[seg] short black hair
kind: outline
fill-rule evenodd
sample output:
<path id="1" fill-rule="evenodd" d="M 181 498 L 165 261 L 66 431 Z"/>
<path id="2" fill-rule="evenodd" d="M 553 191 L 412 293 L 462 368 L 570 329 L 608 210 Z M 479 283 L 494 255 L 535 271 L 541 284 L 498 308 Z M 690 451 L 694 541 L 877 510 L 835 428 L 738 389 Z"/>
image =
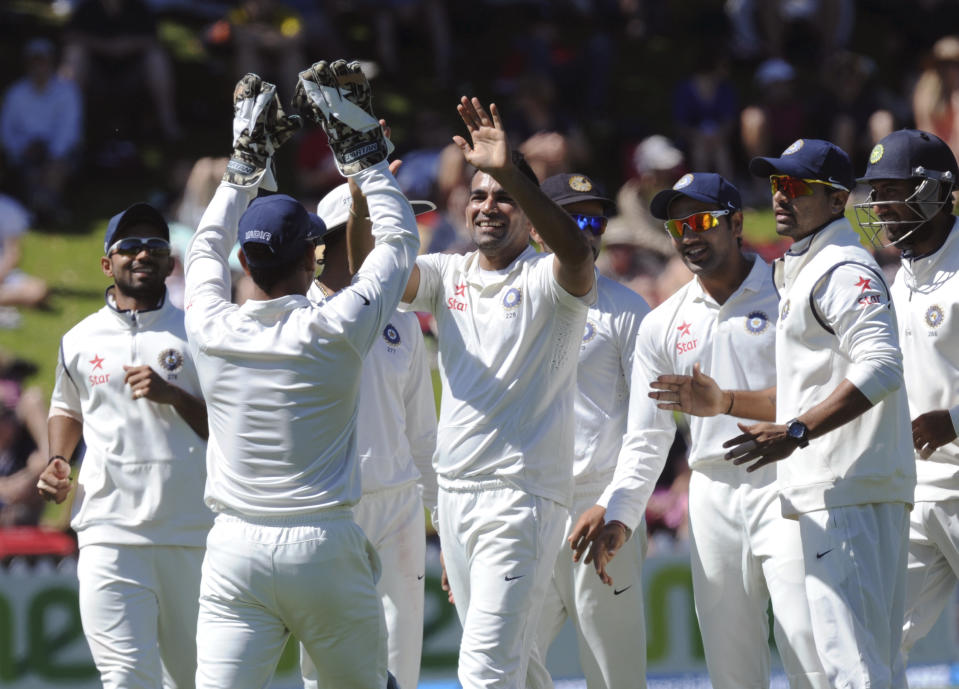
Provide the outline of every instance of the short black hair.
<path id="1" fill-rule="evenodd" d="M 283 264 L 276 266 L 258 268 L 248 264 L 248 268 L 252 281 L 263 291 L 269 293 L 281 281 L 295 271 L 297 266 L 302 260 L 302 256 L 298 255 L 293 259 Z M 266 245 L 254 242 L 250 242 L 243 245 L 242 249 L 245 255 L 255 261 L 259 258 L 264 258 L 272 253 L 270 248 Z"/>
<path id="2" fill-rule="evenodd" d="M 538 187 L 540 185 L 540 181 L 522 153 L 516 150 L 511 150 L 511 162 L 528 178 Z M 471 166 L 472 172 L 469 176 L 470 181 L 480 171 L 478 168 Z"/>

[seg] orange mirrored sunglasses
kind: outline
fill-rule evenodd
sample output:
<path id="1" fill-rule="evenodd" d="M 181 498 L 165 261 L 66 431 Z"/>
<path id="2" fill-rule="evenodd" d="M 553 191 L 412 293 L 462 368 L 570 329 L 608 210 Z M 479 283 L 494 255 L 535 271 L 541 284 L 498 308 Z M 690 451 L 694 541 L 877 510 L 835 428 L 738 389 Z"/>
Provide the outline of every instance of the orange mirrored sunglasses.
<path id="1" fill-rule="evenodd" d="M 845 189 L 844 187 L 822 180 L 799 178 L 787 175 L 770 175 L 770 180 L 772 195 L 781 192 L 786 196 L 791 199 L 799 197 L 812 195 L 814 191 L 811 185 L 817 184 L 837 189 Z"/>
<path id="2" fill-rule="evenodd" d="M 716 227 L 719 223 L 718 218 L 729 214 L 730 210 L 717 210 L 711 211 L 698 212 L 682 218 L 670 219 L 663 223 L 667 231 L 673 238 L 678 240 L 682 239 L 684 232 L 688 230 L 697 233 L 705 232 Z"/>

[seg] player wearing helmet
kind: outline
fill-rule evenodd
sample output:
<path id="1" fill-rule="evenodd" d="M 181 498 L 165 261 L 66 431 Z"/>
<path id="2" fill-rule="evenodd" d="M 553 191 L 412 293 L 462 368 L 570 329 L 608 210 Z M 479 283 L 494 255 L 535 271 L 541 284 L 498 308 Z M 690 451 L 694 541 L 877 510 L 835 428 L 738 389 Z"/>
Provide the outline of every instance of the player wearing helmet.
<path id="1" fill-rule="evenodd" d="M 885 137 L 872 150 L 863 180 L 872 187 L 869 200 L 856 206 L 858 222 L 878 246 L 886 242 L 902 249 L 902 266 L 890 290 L 896 311 L 914 446 L 917 455 L 915 505 L 910 515 L 910 533 L 902 647 L 905 654 L 930 630 L 952 595 L 959 572 L 959 444 L 956 440 L 959 423 L 959 312 L 959 233 L 954 230 L 957 220 L 952 214 L 953 198 L 959 167 L 950 147 L 935 135 L 916 130 L 899 130 Z"/>

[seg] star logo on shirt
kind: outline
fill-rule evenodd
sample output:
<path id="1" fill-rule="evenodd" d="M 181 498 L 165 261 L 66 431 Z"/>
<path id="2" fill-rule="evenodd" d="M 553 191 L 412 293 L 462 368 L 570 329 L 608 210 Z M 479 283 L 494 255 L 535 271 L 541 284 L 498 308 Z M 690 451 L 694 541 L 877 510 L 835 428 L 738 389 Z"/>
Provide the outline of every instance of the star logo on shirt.
<path id="1" fill-rule="evenodd" d="M 861 293 L 871 289 L 871 279 L 860 276 L 858 281 L 855 286 L 861 287 Z"/>
<path id="2" fill-rule="evenodd" d="M 103 365 L 104 359 L 95 354 L 94 358 L 88 362 L 94 365 L 92 370 L 103 369 Z"/>
<path id="3" fill-rule="evenodd" d="M 692 324 L 689 324 L 684 321 L 681 325 L 676 328 L 678 329 L 683 337 L 687 337 L 691 336 L 690 329 Z"/>
<path id="4" fill-rule="evenodd" d="M 454 286 L 455 291 L 455 296 L 465 296 L 466 287 L 467 287 L 466 283 L 462 283 Z"/>

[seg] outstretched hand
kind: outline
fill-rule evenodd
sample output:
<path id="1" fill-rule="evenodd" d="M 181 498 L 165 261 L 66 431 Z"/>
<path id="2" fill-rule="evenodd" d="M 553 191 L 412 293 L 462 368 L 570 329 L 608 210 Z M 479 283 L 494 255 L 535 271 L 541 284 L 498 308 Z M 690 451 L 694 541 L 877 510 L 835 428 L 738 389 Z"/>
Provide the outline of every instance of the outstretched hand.
<path id="1" fill-rule="evenodd" d="M 479 170 L 494 176 L 496 172 L 507 168 L 511 163 L 511 153 L 505 130 L 496 105 L 490 104 L 488 113 L 478 98 L 474 97 L 471 99 L 463 96 L 457 110 L 466 126 L 472 140 L 472 145 L 464 138 L 457 135 L 453 136 L 453 141 L 461 150 L 467 162 Z"/>
<path id="2" fill-rule="evenodd" d="M 708 417 L 723 414 L 729 406 L 728 400 L 714 379 L 702 372 L 698 362 L 693 365 L 693 375 L 662 375 L 650 383 L 650 387 L 659 392 L 648 392 L 649 397 L 657 401 L 657 407 L 664 410 L 677 411 L 696 416 Z"/>

